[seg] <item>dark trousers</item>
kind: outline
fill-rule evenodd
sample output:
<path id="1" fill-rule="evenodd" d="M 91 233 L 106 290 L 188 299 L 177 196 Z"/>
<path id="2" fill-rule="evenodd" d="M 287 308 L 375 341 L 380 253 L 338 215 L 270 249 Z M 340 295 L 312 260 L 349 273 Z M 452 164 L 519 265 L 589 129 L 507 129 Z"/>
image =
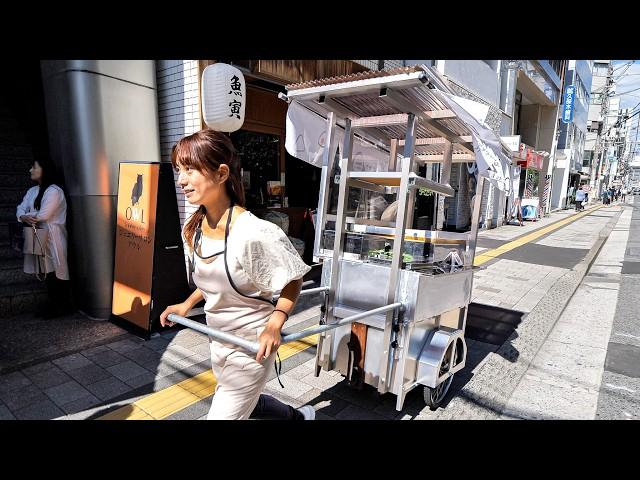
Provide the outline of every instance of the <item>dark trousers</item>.
<path id="1" fill-rule="evenodd" d="M 61 280 L 56 277 L 55 272 L 51 272 L 46 275 L 45 281 L 48 295 L 48 304 L 47 309 L 50 309 L 52 313 L 60 314 L 65 313 L 70 313 L 74 311 L 73 303 L 71 293 L 70 280 Z"/>
<path id="2" fill-rule="evenodd" d="M 268 420 L 304 420 L 304 417 L 301 412 L 291 406 L 280 401 L 266 394 L 261 394 L 257 404 L 250 417 Z"/>

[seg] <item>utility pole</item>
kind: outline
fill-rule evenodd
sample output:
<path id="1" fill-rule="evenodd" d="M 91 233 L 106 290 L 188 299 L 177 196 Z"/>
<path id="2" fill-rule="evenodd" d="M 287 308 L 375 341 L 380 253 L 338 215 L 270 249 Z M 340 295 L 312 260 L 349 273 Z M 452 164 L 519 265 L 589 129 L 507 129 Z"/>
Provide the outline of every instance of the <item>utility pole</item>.
<path id="1" fill-rule="evenodd" d="M 599 196 L 602 190 L 602 179 L 598 184 L 598 179 L 602 176 L 606 178 L 605 170 L 606 162 L 606 138 L 609 130 L 606 130 L 609 106 L 609 92 L 614 82 L 612 76 L 613 71 L 612 64 L 609 64 L 606 81 L 603 94 L 603 100 L 601 106 L 601 110 L 600 114 L 603 119 L 603 124 L 597 135 L 595 157 L 597 161 L 596 174 L 596 195 Z"/>
<path id="2" fill-rule="evenodd" d="M 638 132 L 640 129 L 640 115 L 636 115 L 638 118 L 637 122 L 635 139 L 634 141 L 632 154 L 631 158 L 631 162 L 635 161 L 636 155 L 636 150 L 638 142 Z M 632 172 L 632 168 L 629 168 L 629 171 Z M 634 177 L 636 176 L 632 176 L 632 178 Z"/>
<path id="3" fill-rule="evenodd" d="M 636 115 L 638 118 L 637 122 L 636 131 L 633 147 L 633 149 L 632 153 L 630 152 L 632 160 L 633 159 L 635 159 L 636 149 L 638 137 L 638 132 L 640 129 L 640 115 Z"/>

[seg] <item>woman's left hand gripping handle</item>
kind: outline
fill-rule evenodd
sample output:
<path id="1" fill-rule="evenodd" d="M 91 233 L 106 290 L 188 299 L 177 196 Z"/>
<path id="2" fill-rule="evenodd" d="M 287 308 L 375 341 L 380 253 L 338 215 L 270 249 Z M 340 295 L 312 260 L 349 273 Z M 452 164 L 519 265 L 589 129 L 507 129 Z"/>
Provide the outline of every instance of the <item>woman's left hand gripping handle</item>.
<path id="1" fill-rule="evenodd" d="M 267 323 L 266 327 L 258 339 L 260 345 L 256 357 L 256 361 L 262 362 L 272 354 L 278 350 L 282 340 L 280 328 Z"/>

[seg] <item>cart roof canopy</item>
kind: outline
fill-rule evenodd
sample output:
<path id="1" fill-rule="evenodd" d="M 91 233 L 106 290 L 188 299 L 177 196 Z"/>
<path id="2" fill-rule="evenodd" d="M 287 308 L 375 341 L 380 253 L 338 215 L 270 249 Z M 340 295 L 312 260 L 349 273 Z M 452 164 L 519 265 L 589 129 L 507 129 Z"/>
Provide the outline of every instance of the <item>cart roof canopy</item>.
<path id="1" fill-rule="evenodd" d="M 455 96 L 444 79 L 435 69 L 424 65 L 381 71 L 369 71 L 287 85 L 287 98 L 290 103 L 287 121 L 287 149 L 292 155 L 312 163 L 309 159 L 293 153 L 296 149 L 300 150 L 300 131 L 309 128 L 302 119 L 317 116 L 326 118 L 330 112 L 334 112 L 338 126 L 343 126 L 348 118 L 357 136 L 389 154 L 393 140 L 401 147 L 404 143 L 409 115 L 414 114 L 417 121 L 414 157 L 417 162 L 443 162 L 446 147 L 451 142 L 452 162 L 477 162 L 479 173 L 501 190 L 509 190 L 510 165 L 511 149 L 482 121 L 488 107 L 473 101 Z M 301 106 L 306 109 L 306 113 L 301 111 Z"/>

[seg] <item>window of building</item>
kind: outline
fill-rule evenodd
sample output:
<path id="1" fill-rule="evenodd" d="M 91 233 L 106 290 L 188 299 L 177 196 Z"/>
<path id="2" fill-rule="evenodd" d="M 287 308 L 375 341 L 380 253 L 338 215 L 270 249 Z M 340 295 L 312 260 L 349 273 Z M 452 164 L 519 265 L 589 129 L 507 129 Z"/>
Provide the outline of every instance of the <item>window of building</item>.
<path id="1" fill-rule="evenodd" d="M 556 73 L 559 77 L 561 77 L 564 64 L 564 60 L 548 60 L 549 63 L 551 67 Z"/>
<path id="2" fill-rule="evenodd" d="M 516 91 L 514 106 L 514 131 L 516 135 L 520 134 L 519 128 L 520 120 L 520 113 L 522 101 L 522 95 L 520 91 Z"/>
<path id="3" fill-rule="evenodd" d="M 590 96 L 582 81 L 579 77 L 576 77 L 575 79 L 576 91 L 577 89 L 576 96 L 577 98 L 583 100 L 588 103 L 590 99 Z"/>
<path id="4" fill-rule="evenodd" d="M 609 65 L 605 63 L 594 63 L 593 72 L 592 72 L 594 76 L 607 76 L 608 72 Z"/>
<path id="5" fill-rule="evenodd" d="M 589 132 L 598 132 L 598 131 L 600 128 L 600 122 L 595 121 L 591 121 L 588 123 L 587 130 Z"/>
<path id="6" fill-rule="evenodd" d="M 282 206 L 280 195 L 274 195 L 268 186 L 270 181 L 276 181 L 280 179 L 280 144 L 282 136 L 260 132 L 241 130 L 229 134 L 237 149 L 241 162 L 242 173 L 246 199 L 247 208 L 264 208 L 275 205 Z"/>

